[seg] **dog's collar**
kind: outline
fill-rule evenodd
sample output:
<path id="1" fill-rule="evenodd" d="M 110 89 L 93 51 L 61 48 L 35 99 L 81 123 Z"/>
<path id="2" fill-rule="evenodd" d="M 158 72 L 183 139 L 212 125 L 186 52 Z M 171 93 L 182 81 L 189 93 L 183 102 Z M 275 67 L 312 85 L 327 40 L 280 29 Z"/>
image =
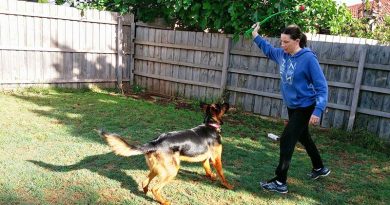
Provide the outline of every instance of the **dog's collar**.
<path id="1" fill-rule="evenodd" d="M 215 123 L 209 123 L 211 124 L 206 124 L 209 126 L 215 128 L 219 133 L 221 131 L 220 127 L 221 127 L 219 124 Z"/>

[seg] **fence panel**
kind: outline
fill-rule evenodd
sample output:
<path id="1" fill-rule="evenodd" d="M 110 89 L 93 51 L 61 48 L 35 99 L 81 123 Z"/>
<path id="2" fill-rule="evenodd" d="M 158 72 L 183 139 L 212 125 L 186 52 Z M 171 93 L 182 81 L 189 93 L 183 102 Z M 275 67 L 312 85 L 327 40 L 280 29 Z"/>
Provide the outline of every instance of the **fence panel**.
<path id="1" fill-rule="evenodd" d="M 378 133 L 380 137 L 390 139 L 390 130 L 389 126 L 390 110 L 390 88 L 389 80 L 390 68 L 389 56 L 390 54 L 390 48 L 385 46 L 369 46 L 367 52 L 366 65 L 362 81 L 360 101 L 360 105 L 357 110 L 358 114 L 356 120 L 356 127 L 363 128 L 368 130 L 374 133 Z"/>
<path id="2" fill-rule="evenodd" d="M 135 68 L 134 72 L 135 78 L 135 83 L 145 88 L 151 92 L 157 92 L 164 95 L 183 96 L 190 98 L 196 98 L 203 99 L 207 98 L 212 99 L 219 97 L 222 76 L 224 36 L 214 34 L 209 34 L 201 32 L 194 32 L 167 30 L 161 30 L 147 27 L 140 23 L 137 28 L 137 39 L 135 42 Z"/>
<path id="3" fill-rule="evenodd" d="M 0 88 L 9 88 L 22 86 L 54 84 L 59 86 L 76 87 L 91 83 L 98 83 L 103 85 L 112 86 L 116 81 L 117 76 L 115 70 L 118 66 L 115 60 L 118 54 L 116 45 L 118 17 L 118 13 L 87 10 L 83 17 L 78 9 L 54 5 L 12 0 L 4 0 L 0 8 L 0 18 L 1 34 L 0 45 L 1 63 Z M 129 70 L 123 69 L 123 73 L 128 76 Z"/>

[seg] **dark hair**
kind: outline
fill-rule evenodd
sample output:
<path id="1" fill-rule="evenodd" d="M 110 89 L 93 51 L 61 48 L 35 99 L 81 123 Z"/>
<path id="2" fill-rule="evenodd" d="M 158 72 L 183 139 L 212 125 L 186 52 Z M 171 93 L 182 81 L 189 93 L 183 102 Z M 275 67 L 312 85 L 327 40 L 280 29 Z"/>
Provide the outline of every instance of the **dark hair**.
<path id="1" fill-rule="evenodd" d="M 306 47 L 307 42 L 307 38 L 306 36 L 297 25 L 289 25 L 284 29 L 282 33 L 285 34 L 290 35 L 290 38 L 294 40 L 299 39 L 300 39 L 299 47 L 300 46 L 302 48 Z"/>

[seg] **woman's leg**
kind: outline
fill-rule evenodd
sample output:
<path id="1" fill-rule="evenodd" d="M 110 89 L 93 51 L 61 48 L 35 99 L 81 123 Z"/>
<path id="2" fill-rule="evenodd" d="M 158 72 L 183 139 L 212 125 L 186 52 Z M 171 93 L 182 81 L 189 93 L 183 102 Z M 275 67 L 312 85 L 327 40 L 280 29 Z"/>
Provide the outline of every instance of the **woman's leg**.
<path id="1" fill-rule="evenodd" d="M 299 142 L 305 147 L 306 151 L 310 158 L 312 163 L 313 168 L 316 169 L 323 168 L 324 166 L 321 157 L 317 148 L 311 137 L 308 127 L 305 130 L 305 131 L 301 137 L 299 138 Z"/>
<path id="2" fill-rule="evenodd" d="M 304 134 L 307 128 L 310 117 L 315 106 L 309 106 L 311 107 L 296 109 L 288 109 L 289 119 L 288 123 L 284 130 L 280 140 L 280 153 L 279 164 L 275 171 L 276 177 L 277 180 L 285 184 L 287 180 L 287 174 L 291 160 L 294 150 L 296 144 L 302 134 Z"/>

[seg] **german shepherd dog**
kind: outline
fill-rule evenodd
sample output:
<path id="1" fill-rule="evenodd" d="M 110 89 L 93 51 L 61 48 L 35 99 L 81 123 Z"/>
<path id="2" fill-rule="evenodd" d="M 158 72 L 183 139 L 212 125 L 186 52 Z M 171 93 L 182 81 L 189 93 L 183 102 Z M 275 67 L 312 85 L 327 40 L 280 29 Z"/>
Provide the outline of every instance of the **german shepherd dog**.
<path id="1" fill-rule="evenodd" d="M 99 133 L 108 144 L 115 154 L 122 156 L 131 156 L 144 154 L 150 171 L 146 178 L 142 183 L 143 190 L 146 195 L 149 184 L 154 177 L 158 176 L 159 180 L 151 190 L 156 200 L 160 203 L 164 205 L 170 204 L 170 202 L 162 197 L 161 192 L 162 188 L 176 176 L 180 167 L 180 161 L 195 162 L 202 162 L 206 173 L 206 177 L 212 180 L 216 180 L 216 175 L 211 171 L 210 162 L 215 168 L 223 186 L 229 189 L 233 189 L 232 185 L 228 183 L 224 176 L 221 157 L 222 153 L 222 139 L 220 127 L 223 124 L 222 117 L 229 109 L 229 104 L 206 104 L 202 103 L 201 108 L 205 114 L 204 123 L 191 129 L 180 131 L 175 131 L 161 134 L 153 140 L 143 145 L 132 145 L 127 142 L 118 135 L 113 133 L 108 133 L 100 130 Z"/>

